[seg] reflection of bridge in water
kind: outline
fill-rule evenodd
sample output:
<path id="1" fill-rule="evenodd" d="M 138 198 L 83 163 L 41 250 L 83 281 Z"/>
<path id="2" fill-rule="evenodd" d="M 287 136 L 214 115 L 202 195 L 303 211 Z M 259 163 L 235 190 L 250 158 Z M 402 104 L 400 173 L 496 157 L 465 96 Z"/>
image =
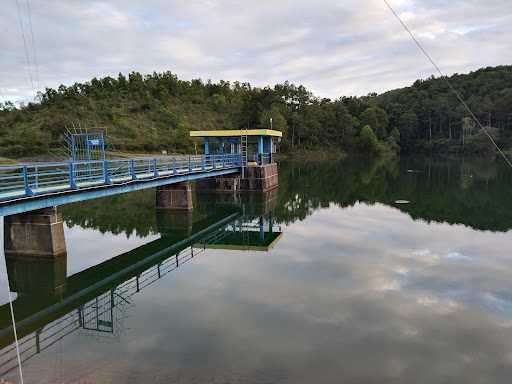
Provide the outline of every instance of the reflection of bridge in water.
<path id="1" fill-rule="evenodd" d="M 187 212 L 181 216 L 175 212 L 156 211 L 161 238 L 70 276 L 66 276 L 67 257 L 65 253 L 59 257 L 44 258 L 6 252 L 6 260 L 10 289 L 18 294 L 13 302 L 21 359 L 26 361 L 47 349 L 68 335 L 78 333 L 100 338 L 119 338 L 122 332 L 125 313 L 132 303 L 131 298 L 136 294 L 205 251 L 209 248 L 226 249 L 269 250 L 282 235 L 279 226 L 274 225 L 269 206 L 265 205 L 255 210 L 226 205 L 221 212 L 197 215 L 195 219 Z M 0 377 L 17 367 L 16 351 L 9 304 L 0 305 Z"/>

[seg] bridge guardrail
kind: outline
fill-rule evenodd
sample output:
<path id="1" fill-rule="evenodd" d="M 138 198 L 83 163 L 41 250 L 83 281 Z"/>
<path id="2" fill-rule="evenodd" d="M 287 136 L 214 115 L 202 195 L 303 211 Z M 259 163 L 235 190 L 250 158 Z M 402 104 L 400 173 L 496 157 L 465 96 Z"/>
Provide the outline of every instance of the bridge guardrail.
<path id="1" fill-rule="evenodd" d="M 210 155 L 190 155 L 163 157 L 152 157 L 91 161 L 38 163 L 0 166 L 0 202 L 26 197 L 106 185 L 112 185 L 141 180 L 147 180 L 162 177 L 167 177 L 239 167 L 242 161 L 240 154 L 214 154 Z"/>

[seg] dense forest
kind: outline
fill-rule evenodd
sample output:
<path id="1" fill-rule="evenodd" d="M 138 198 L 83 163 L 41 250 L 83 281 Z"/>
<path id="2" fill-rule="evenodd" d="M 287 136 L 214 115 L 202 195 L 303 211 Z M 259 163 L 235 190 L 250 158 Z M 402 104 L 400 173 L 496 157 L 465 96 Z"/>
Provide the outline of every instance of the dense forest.
<path id="1" fill-rule="evenodd" d="M 19 107 L 9 102 L 0 103 L 0 156 L 19 156 L 50 153 L 62 147 L 62 135 L 66 128 L 76 126 L 105 129 L 110 143 L 116 150 L 135 151 L 155 151 L 166 150 L 171 153 L 188 152 L 193 151 L 193 142 L 188 136 L 189 130 L 206 129 L 224 129 L 268 127 L 271 117 L 274 127 L 285 132 L 280 151 L 328 150 L 374 154 L 382 152 L 461 152 L 494 153 L 494 148 L 450 90 L 445 78 L 431 78 L 417 81 L 411 86 L 379 94 L 371 94 L 361 97 L 343 97 L 333 100 L 315 96 L 303 86 L 298 86 L 287 82 L 270 87 L 258 88 L 246 83 L 214 82 L 197 79 L 189 81 L 179 80 L 175 74 L 168 72 L 145 75 L 134 72 L 126 76 L 120 73 L 117 78 L 107 77 L 47 90 L 38 94 L 37 101 Z M 487 129 L 504 148 L 512 148 L 512 65 L 481 69 L 466 75 L 457 74 L 448 78 Z"/>

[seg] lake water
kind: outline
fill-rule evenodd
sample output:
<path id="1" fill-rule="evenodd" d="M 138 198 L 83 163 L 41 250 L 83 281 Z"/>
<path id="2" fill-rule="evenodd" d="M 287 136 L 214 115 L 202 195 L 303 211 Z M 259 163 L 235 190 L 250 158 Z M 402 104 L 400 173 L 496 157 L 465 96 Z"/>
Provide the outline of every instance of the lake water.
<path id="1" fill-rule="evenodd" d="M 509 383 L 512 370 L 512 171 L 495 162 L 460 160 L 400 160 L 280 163 L 280 187 L 270 194 L 245 196 L 195 196 L 193 215 L 156 211 L 152 190 L 59 207 L 63 217 L 67 255 L 53 261 L 36 262 L 12 258 L 2 262 L 0 294 L 0 376 L 10 382 L 19 381 L 10 320 L 7 287 L 11 287 L 19 333 L 25 383 L 456 383 Z"/>

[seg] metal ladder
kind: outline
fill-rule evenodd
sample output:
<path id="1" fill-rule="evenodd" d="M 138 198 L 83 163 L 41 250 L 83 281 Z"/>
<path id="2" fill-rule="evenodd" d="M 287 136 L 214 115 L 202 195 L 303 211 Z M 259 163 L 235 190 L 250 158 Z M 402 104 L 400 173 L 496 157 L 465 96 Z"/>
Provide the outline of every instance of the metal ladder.
<path id="1" fill-rule="evenodd" d="M 241 139 L 241 143 L 240 150 L 242 166 L 242 178 L 245 178 L 245 169 L 247 165 L 248 147 L 248 139 L 247 130 L 242 130 Z"/>

